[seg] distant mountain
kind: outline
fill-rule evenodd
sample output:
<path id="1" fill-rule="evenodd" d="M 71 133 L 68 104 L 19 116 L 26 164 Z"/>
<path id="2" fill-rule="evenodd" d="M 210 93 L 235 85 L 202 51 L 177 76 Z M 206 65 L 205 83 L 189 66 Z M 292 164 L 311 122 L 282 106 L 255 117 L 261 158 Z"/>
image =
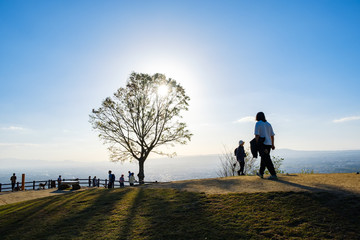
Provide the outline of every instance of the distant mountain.
<path id="1" fill-rule="evenodd" d="M 356 172 L 360 171 L 360 150 L 327 151 L 300 151 L 284 149 L 280 149 L 273 152 L 273 156 L 278 156 L 284 158 L 284 160 L 282 168 L 287 172 L 301 172 L 301 170 L 313 170 L 319 173 L 337 173 Z"/>
<path id="2" fill-rule="evenodd" d="M 138 169 L 137 162 L 131 163 L 113 163 L 109 161 L 95 162 L 59 161 L 52 161 L 28 159 L 0 159 L 0 183 L 9 181 L 10 175 L 14 172 L 18 175 L 25 172 L 27 175 L 27 179 L 56 179 L 59 174 L 67 178 L 72 178 L 76 177 L 85 178 L 96 175 L 97 177 L 106 178 L 108 170 L 113 170 L 117 177 L 121 174 L 126 174 L 130 170 L 137 173 Z M 272 156 L 284 158 L 281 169 L 288 173 L 298 173 L 302 171 L 313 171 L 317 173 L 347 173 L 360 171 L 360 150 L 336 151 L 300 151 L 285 149 L 277 149 L 272 152 Z M 211 155 L 179 156 L 172 158 L 168 158 L 148 159 L 145 164 L 145 174 L 147 180 L 167 181 L 178 180 L 218 177 L 217 173 L 221 166 L 220 159 L 221 154 L 213 154 Z"/>
<path id="3" fill-rule="evenodd" d="M 2 158 L 4 159 L 0 159 L 0 164 L 2 167 L 3 168 L 12 168 L 17 167 L 15 168 L 22 167 L 33 167 L 52 166 L 62 166 L 65 164 L 75 164 L 79 162 L 67 160 L 61 161 L 40 160 L 30 159 L 24 159 L 6 158 Z"/>

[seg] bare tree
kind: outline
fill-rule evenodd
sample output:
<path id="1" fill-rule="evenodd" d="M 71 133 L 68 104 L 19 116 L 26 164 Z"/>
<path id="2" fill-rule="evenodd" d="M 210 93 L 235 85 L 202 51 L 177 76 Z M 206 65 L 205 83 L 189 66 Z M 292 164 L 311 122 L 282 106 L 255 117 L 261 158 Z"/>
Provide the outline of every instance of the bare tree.
<path id="1" fill-rule="evenodd" d="M 223 154 L 219 156 L 220 160 L 220 167 L 217 173 L 219 177 L 235 176 L 238 175 L 237 172 L 240 167 L 233 150 L 228 150 L 224 145 L 224 152 Z M 249 149 L 246 149 L 246 155 L 245 160 L 244 173 L 247 175 L 255 175 L 259 170 L 260 159 L 254 158 L 252 156 Z M 278 173 L 285 173 L 285 171 L 280 169 L 282 164 L 284 160 L 284 158 L 272 156 L 272 160 L 274 165 L 275 171 Z M 269 174 L 268 170 L 266 168 L 264 174 Z"/>
<path id="2" fill-rule="evenodd" d="M 233 150 L 228 150 L 224 145 L 224 152 L 223 154 L 219 156 L 220 160 L 220 168 L 217 173 L 219 177 L 235 176 L 238 175 L 237 171 L 238 171 L 240 167 Z M 257 159 L 252 157 L 250 151 L 246 150 L 245 164 L 244 169 L 244 173 L 248 175 L 253 175 L 256 173 L 257 169 L 256 165 Z"/>
<path id="3" fill-rule="evenodd" d="M 187 129 L 186 123 L 180 121 L 182 112 L 188 110 L 188 102 L 190 99 L 186 94 L 184 88 L 173 79 L 167 78 L 162 74 L 155 74 L 151 76 L 147 74 L 137 73 L 135 72 L 130 75 L 125 88 L 120 88 L 114 93 L 113 97 L 106 98 L 98 109 L 94 109 L 90 115 L 90 122 L 93 128 L 99 132 L 99 136 L 109 147 L 111 161 L 123 161 L 135 159 L 139 164 L 139 182 L 143 183 L 145 177 L 144 172 L 144 163 L 151 151 L 152 152 L 162 155 L 172 156 L 176 153 L 165 153 L 158 150 L 158 146 L 168 145 L 173 146 L 175 143 L 184 144 L 190 141 L 192 135 Z"/>
<path id="4" fill-rule="evenodd" d="M 219 177 L 223 177 L 234 176 L 236 175 L 236 166 L 237 162 L 236 158 L 232 152 L 225 149 L 225 151 L 223 154 L 219 156 L 220 160 L 220 168 L 217 173 Z"/>

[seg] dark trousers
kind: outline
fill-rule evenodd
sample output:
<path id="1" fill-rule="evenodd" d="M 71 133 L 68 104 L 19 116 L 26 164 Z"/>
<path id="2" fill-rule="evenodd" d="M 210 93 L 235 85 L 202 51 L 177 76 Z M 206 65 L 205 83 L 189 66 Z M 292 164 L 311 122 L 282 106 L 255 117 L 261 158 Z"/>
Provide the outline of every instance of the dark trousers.
<path id="1" fill-rule="evenodd" d="M 271 175 L 276 175 L 276 172 L 270 156 L 271 146 L 269 145 L 263 145 L 260 152 L 261 157 L 260 168 L 259 172 L 262 176 L 264 173 L 266 167 L 269 171 Z"/>
<path id="2" fill-rule="evenodd" d="M 14 190 L 15 186 L 16 183 L 14 182 L 11 183 L 12 187 L 12 192 Z"/>
<path id="3" fill-rule="evenodd" d="M 244 174 L 244 171 L 245 161 L 238 161 L 240 166 L 240 170 L 238 171 L 238 175 L 243 174 Z"/>

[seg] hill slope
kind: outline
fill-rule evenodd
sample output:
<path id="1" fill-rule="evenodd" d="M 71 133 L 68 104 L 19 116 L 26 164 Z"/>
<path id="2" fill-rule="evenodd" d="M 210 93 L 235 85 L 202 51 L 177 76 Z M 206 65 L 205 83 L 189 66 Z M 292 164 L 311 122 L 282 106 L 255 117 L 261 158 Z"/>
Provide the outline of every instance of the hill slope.
<path id="1" fill-rule="evenodd" d="M 200 190 L 192 192 L 179 190 L 181 184 L 186 184 L 186 188 L 193 186 L 191 182 L 199 186 L 198 181 L 189 181 L 186 183 L 182 182 L 121 189 L 93 189 L 0 206 L 0 236 L 4 239 L 250 239 L 305 239 L 357 239 L 360 234 L 360 195 L 346 187 L 336 188 L 329 184 L 325 185 L 329 188 L 304 188 L 300 191 L 233 193 L 216 194 L 204 193 Z M 255 178 L 246 177 L 263 187 L 272 185 L 287 186 L 299 188 L 299 183 L 288 184 Z M 245 181 L 241 176 L 232 178 L 212 179 L 218 183 L 217 187 L 226 182 Z M 296 178 L 296 176 L 282 176 L 280 181 L 287 181 L 286 177 Z M 179 189 L 169 188 L 170 184 L 177 184 Z M 203 183 L 211 183 L 211 179 L 206 179 Z M 359 180 L 358 176 L 353 174 L 355 180 Z"/>

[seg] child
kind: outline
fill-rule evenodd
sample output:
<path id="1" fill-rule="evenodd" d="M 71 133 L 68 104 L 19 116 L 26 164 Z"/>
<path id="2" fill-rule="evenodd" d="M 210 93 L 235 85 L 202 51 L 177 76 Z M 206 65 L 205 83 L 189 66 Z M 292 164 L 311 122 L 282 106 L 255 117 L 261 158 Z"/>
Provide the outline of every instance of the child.
<path id="1" fill-rule="evenodd" d="M 239 141 L 239 146 L 236 150 L 236 158 L 239 163 L 240 167 L 240 170 L 238 171 L 238 175 L 245 175 L 244 172 L 245 160 L 243 159 L 247 156 L 246 155 L 244 148 L 244 143 L 246 143 L 242 140 Z"/>

